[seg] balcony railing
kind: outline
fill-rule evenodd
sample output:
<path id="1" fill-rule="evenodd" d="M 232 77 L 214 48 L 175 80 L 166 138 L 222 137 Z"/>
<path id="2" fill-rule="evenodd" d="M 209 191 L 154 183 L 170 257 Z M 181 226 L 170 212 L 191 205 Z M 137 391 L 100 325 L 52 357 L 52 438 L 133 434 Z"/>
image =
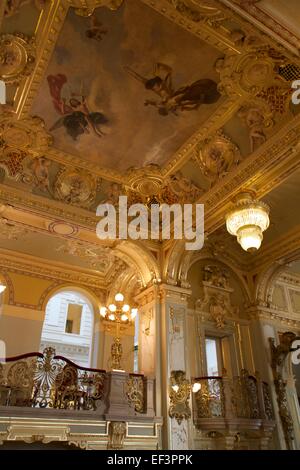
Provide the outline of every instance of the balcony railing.
<path id="1" fill-rule="evenodd" d="M 54 348 L 46 348 L 43 353 L 30 353 L 6 359 L 5 363 L 0 363 L 0 406 L 15 406 L 41 408 L 84 410 L 96 410 L 98 401 L 102 400 L 104 396 L 104 385 L 106 373 L 104 370 L 84 368 L 61 356 L 56 356 Z"/>
<path id="2" fill-rule="evenodd" d="M 269 421 L 270 427 L 274 419 L 272 403 L 268 384 L 249 374 L 246 370 L 242 370 L 241 375 L 231 379 L 227 377 L 203 377 L 195 378 L 193 382 L 201 384 L 198 392 L 193 394 L 194 422 L 199 429 L 225 428 L 231 422 L 240 423 L 246 428 L 250 429 L 259 428 L 263 422 L 265 426 Z"/>
<path id="3" fill-rule="evenodd" d="M 155 415 L 153 403 L 154 395 L 154 387 L 153 380 L 138 374 L 129 374 L 125 372 L 117 371 L 108 372 L 104 370 L 81 367 L 64 357 L 56 355 L 54 348 L 46 348 L 43 353 L 35 352 L 14 357 L 6 358 L 5 362 L 0 362 L 0 407 L 26 407 L 38 409 L 69 410 L 78 411 L 82 410 L 94 412 L 100 417 L 115 415 L 126 418 L 136 416 L 152 417 Z"/>

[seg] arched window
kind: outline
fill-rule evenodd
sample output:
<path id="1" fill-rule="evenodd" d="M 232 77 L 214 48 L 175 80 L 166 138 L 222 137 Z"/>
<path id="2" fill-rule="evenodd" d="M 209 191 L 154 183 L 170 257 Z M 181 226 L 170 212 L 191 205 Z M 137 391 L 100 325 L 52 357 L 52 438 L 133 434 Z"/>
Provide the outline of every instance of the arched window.
<path id="1" fill-rule="evenodd" d="M 91 367 L 91 359 L 94 317 L 93 307 L 86 297 L 75 291 L 62 291 L 51 297 L 47 304 L 41 339 L 40 351 L 49 346 L 55 348 L 57 354 L 64 356 L 76 363 L 82 366 Z"/>

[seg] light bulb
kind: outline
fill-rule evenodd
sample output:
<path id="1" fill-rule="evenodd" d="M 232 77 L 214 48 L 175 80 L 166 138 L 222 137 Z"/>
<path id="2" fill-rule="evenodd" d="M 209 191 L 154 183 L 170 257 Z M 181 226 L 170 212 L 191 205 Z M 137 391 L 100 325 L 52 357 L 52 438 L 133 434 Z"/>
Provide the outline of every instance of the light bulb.
<path id="1" fill-rule="evenodd" d="M 128 316 L 126 314 L 122 314 L 121 316 L 121 320 L 125 322 L 128 320 Z"/>
<path id="2" fill-rule="evenodd" d="M 192 387 L 192 391 L 193 393 L 197 393 L 201 388 L 201 384 L 196 382 L 197 383 L 194 383 Z"/>
<path id="3" fill-rule="evenodd" d="M 124 299 L 124 297 L 122 293 L 117 293 L 115 296 L 115 301 L 120 302 L 122 302 Z"/>
<path id="4" fill-rule="evenodd" d="M 104 316 L 105 318 L 107 311 L 106 307 L 101 307 L 100 310 L 100 314 L 103 318 Z"/>
<path id="5" fill-rule="evenodd" d="M 117 308 L 116 305 L 112 304 L 110 304 L 109 307 L 108 307 L 111 312 L 115 312 Z"/>
<path id="6" fill-rule="evenodd" d="M 1 284 L 0 285 L 0 293 L 1 295 L 2 291 L 3 293 L 6 288 L 6 286 Z"/>
<path id="7" fill-rule="evenodd" d="M 259 249 L 261 245 L 261 243 L 263 239 L 263 235 L 261 230 L 259 227 L 251 226 L 247 226 L 249 227 L 244 227 L 239 229 L 237 233 L 237 238 L 238 242 L 242 247 L 245 251 L 252 252 L 253 252 Z"/>
<path id="8" fill-rule="evenodd" d="M 109 320 L 114 321 L 115 319 L 115 315 L 112 313 L 108 316 Z"/>
<path id="9" fill-rule="evenodd" d="M 175 385 L 172 385 L 172 388 L 175 393 L 177 393 L 179 391 L 179 387 L 176 383 Z"/>
<path id="10" fill-rule="evenodd" d="M 122 308 L 123 313 L 124 312 L 128 312 L 130 310 L 130 306 L 126 304 L 124 304 Z"/>
<path id="11" fill-rule="evenodd" d="M 137 308 L 132 308 L 131 311 L 131 318 L 133 319 L 137 316 L 138 310 Z"/>

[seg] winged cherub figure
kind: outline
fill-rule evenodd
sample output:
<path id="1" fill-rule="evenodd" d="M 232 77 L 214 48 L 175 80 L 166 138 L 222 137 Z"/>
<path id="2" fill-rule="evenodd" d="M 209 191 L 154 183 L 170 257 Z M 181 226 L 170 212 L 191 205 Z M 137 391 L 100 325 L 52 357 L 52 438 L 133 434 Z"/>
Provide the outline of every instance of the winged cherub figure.
<path id="1" fill-rule="evenodd" d="M 144 84 L 145 89 L 155 93 L 160 98 L 157 100 L 147 99 L 144 104 L 155 106 L 158 110 L 159 114 L 165 116 L 171 112 L 176 115 L 178 111 L 194 110 L 198 109 L 201 104 L 208 104 L 216 102 L 219 98 L 220 94 L 217 89 L 217 85 L 212 79 L 201 79 L 194 82 L 192 84 L 183 86 L 177 89 L 173 88 L 172 77 L 172 68 L 165 64 L 157 62 L 154 66 L 154 76 L 150 78 L 146 78 L 140 75 L 129 67 L 125 67 L 125 70 L 134 78 Z"/>
<path id="2" fill-rule="evenodd" d="M 83 93 L 74 93 L 73 91 L 68 99 L 62 97 L 62 88 L 67 82 L 67 77 L 63 74 L 59 74 L 55 75 L 50 75 L 47 77 L 50 93 L 55 109 L 62 117 L 55 122 L 50 129 L 50 132 L 61 127 L 65 128 L 69 136 L 71 136 L 74 141 L 77 141 L 79 135 L 93 133 L 98 137 L 102 137 L 104 134 L 101 129 L 102 125 L 106 124 L 108 120 L 104 114 L 100 112 L 91 112 L 88 107 L 86 100 L 86 98 Z"/>

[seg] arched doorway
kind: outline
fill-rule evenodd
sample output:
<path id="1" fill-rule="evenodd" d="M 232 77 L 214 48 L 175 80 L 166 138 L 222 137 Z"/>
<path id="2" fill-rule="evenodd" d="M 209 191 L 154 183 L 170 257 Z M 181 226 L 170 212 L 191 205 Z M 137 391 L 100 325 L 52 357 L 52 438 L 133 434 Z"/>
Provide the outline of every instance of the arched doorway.
<path id="1" fill-rule="evenodd" d="M 91 366 L 92 343 L 93 337 L 94 315 L 93 307 L 87 298 L 82 294 L 73 290 L 64 290 L 52 296 L 47 303 L 44 322 L 41 336 L 40 351 L 49 346 L 55 348 L 57 354 L 61 355 L 82 366 L 87 367 Z"/>

